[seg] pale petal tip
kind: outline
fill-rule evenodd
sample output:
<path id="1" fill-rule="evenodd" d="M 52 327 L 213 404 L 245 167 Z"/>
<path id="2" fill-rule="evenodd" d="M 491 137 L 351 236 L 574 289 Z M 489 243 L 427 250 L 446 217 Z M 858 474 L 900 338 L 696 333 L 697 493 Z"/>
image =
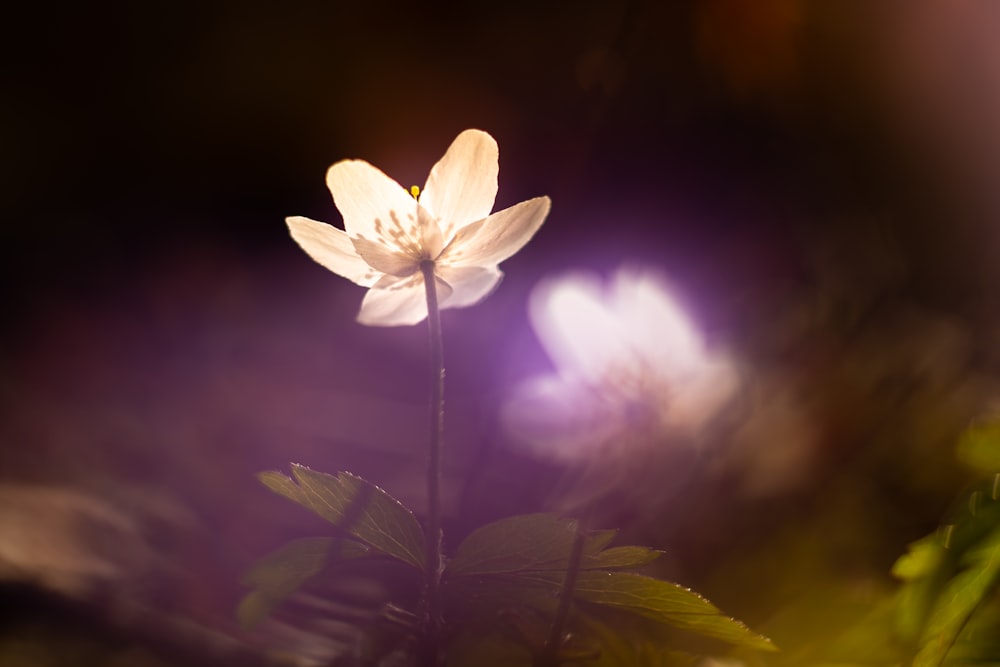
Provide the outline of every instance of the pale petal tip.
<path id="1" fill-rule="evenodd" d="M 496 145 L 496 140 L 487 132 L 483 130 L 475 128 L 471 128 L 463 131 L 457 136 L 455 141 L 462 140 L 464 141 L 469 140 L 481 140 L 490 142 Z"/>
<path id="2" fill-rule="evenodd" d="M 490 162 L 497 162 L 499 155 L 499 149 L 498 144 L 494 137 L 487 132 L 477 129 L 467 129 L 460 133 L 453 141 L 448 150 L 457 151 L 472 155 L 479 155 L 484 164 Z"/>

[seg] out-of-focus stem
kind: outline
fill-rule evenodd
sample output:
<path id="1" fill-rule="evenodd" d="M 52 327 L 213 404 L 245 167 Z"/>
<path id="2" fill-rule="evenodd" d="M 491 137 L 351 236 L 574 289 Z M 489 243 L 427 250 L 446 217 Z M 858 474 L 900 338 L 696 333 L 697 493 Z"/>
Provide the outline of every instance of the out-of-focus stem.
<path id="1" fill-rule="evenodd" d="M 440 497 L 441 461 L 444 409 L 443 395 L 444 380 L 443 342 L 435 281 L 433 260 L 424 260 L 420 267 L 424 279 L 428 312 L 431 365 L 431 395 L 429 451 L 427 471 L 428 517 L 426 534 L 423 636 L 420 641 L 418 664 L 422 667 L 437 667 L 441 625 L 440 597 L 439 593 L 442 564 L 442 542 Z"/>
<path id="2" fill-rule="evenodd" d="M 586 537 L 586 529 L 583 518 L 576 521 L 576 530 L 571 548 L 567 570 L 560 592 L 559 602 L 547 641 L 535 661 L 535 667 L 558 667 L 559 663 L 558 654 L 562 645 L 563 637 L 568 621 L 574 591 L 581 566 Z"/>

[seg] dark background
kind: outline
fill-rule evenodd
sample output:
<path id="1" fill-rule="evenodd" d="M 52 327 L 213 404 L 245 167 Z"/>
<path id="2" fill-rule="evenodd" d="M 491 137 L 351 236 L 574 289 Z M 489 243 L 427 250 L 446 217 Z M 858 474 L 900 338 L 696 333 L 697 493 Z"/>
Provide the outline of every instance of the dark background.
<path id="1" fill-rule="evenodd" d="M 953 462 L 953 437 L 995 397 L 997 288 L 1000 50 L 994 37 L 1000 14 L 986 3 L 692 0 L 420 5 L 295 1 L 280 3 L 89 3 L 22 6 L 4 22 L 0 177 L 4 308 L 0 464 L 10 547 L 0 555 L 6 577 L 85 599 L 110 581 L 117 595 L 235 635 L 231 612 L 246 565 L 287 538 L 323 529 L 256 485 L 252 473 L 298 461 L 323 470 L 352 469 L 420 509 L 426 361 L 424 328 L 366 329 L 352 322 L 364 291 L 312 264 L 288 237 L 284 216 L 302 215 L 341 224 L 322 180 L 328 164 L 343 158 L 365 158 L 405 185 L 420 183 L 458 131 L 477 126 L 497 138 L 501 153 L 499 208 L 546 193 L 553 211 L 534 241 L 503 266 L 508 278 L 487 303 L 447 313 L 449 521 L 456 535 L 489 518 L 544 508 L 557 469 L 512 449 L 497 425 L 497 407 L 521 379 L 550 368 L 525 318 L 526 295 L 538 280 L 559 270 L 586 268 L 607 274 L 624 261 L 640 261 L 664 271 L 705 335 L 741 360 L 747 409 L 719 435 L 714 462 L 696 474 L 663 461 L 635 484 L 645 495 L 608 511 L 633 538 L 674 550 L 667 573 L 760 625 L 797 602 L 795 577 L 848 576 L 881 582 L 905 544 L 933 529 L 970 476 Z M 792 583 L 762 584 L 761 562 Z M 74 551 L 103 554 L 105 570 L 73 555 Z M 793 575 L 774 558 L 779 551 L 802 566 Z"/>

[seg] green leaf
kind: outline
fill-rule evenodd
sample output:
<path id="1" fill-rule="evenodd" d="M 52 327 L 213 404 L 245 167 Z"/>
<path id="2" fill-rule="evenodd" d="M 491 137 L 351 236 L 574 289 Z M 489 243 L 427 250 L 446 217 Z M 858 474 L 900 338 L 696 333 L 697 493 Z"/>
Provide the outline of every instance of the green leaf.
<path id="1" fill-rule="evenodd" d="M 462 631 L 450 643 L 448 649 L 448 666 L 453 667 L 531 667 L 533 663 L 532 654 L 529 648 L 515 639 L 494 631 Z"/>
<path id="2" fill-rule="evenodd" d="M 499 616 L 515 639 L 536 655 L 542 651 L 549 638 L 552 623 L 549 617 L 529 608 L 503 610 Z M 582 661 L 591 662 L 601 654 L 600 647 L 594 642 L 573 633 L 565 633 L 561 644 L 557 651 L 556 659 L 558 663 Z"/>
<path id="3" fill-rule="evenodd" d="M 717 608 L 698 594 L 676 584 L 633 573 L 592 570 L 579 572 L 574 596 L 582 601 L 630 612 L 677 628 L 744 647 L 772 652 L 778 650 L 769 639 L 750 630 L 742 623 L 725 615 Z M 495 617 L 498 610 L 528 606 L 550 614 L 554 611 L 565 572 L 560 571 L 530 571 L 471 577 L 459 576 L 445 580 L 444 592 L 451 614 L 458 619 Z"/>
<path id="4" fill-rule="evenodd" d="M 481 527 L 469 535 L 459 546 L 455 558 L 447 565 L 446 574 L 467 576 L 474 575 L 510 573 L 541 570 L 565 570 L 568 566 L 569 556 L 578 524 L 576 520 L 559 517 L 555 514 L 541 513 L 509 517 Z M 598 531 L 588 535 L 584 548 L 584 558 L 593 557 L 613 539 L 616 531 Z M 621 560 L 626 555 L 622 554 L 617 556 Z"/>
<path id="5" fill-rule="evenodd" d="M 579 573 L 574 596 L 589 602 L 621 609 L 704 636 L 713 638 L 744 647 L 768 651 L 777 651 L 771 640 L 748 629 L 746 625 L 725 615 L 707 600 L 691 590 L 669 582 L 633 573 L 617 572 L 584 571 Z"/>
<path id="6" fill-rule="evenodd" d="M 966 430 L 961 437 L 956 448 L 956 455 L 960 461 L 976 470 L 987 473 L 995 473 L 1000 472 L 1000 419 L 973 426 Z"/>
<path id="7" fill-rule="evenodd" d="M 963 629 L 982 602 L 996 589 L 1000 572 L 1000 527 L 964 555 L 963 563 L 968 567 L 950 580 L 937 600 L 920 640 L 920 648 L 913 662 L 913 667 L 936 667 L 942 664 Z"/>
<path id="8" fill-rule="evenodd" d="M 571 631 L 583 634 L 600 647 L 600 654 L 590 667 L 692 667 L 719 663 L 707 657 L 679 651 L 674 645 L 675 637 L 661 631 L 650 632 L 644 619 L 637 619 L 627 612 L 602 608 L 599 617 L 591 613 L 581 613 L 574 616 L 575 625 Z"/>
<path id="9" fill-rule="evenodd" d="M 925 578 L 933 574 L 943 563 L 945 550 L 937 533 L 909 545 L 908 552 L 899 558 L 894 564 L 891 571 L 895 577 L 908 581 Z"/>
<path id="10" fill-rule="evenodd" d="M 661 556 L 664 552 L 639 546 L 622 546 L 609 548 L 592 555 L 585 555 L 581 564 L 581 569 L 614 569 L 640 567 L 652 562 Z"/>
<path id="11" fill-rule="evenodd" d="M 569 556 L 578 526 L 576 521 L 551 514 L 534 514 L 507 518 L 482 527 L 471 534 L 460 544 L 455 557 L 445 570 L 444 595 L 451 617 L 462 620 L 495 618 L 498 611 L 508 611 L 529 607 L 548 613 L 553 613 L 569 562 Z M 615 535 L 614 531 L 602 531 L 588 536 L 574 593 L 579 600 L 633 613 L 692 632 L 741 646 L 762 650 L 777 650 L 769 639 L 751 631 L 743 624 L 724 615 L 708 601 L 689 590 L 672 583 L 636 574 L 609 570 L 645 565 L 661 555 L 658 551 L 636 546 L 605 548 Z"/>
<path id="12" fill-rule="evenodd" d="M 241 626 L 246 629 L 252 629 L 271 613 L 272 609 L 284 598 L 273 598 L 262 592 L 254 590 L 242 598 L 237 608 L 237 619 Z"/>
<path id="13" fill-rule="evenodd" d="M 661 634 L 650 636 L 641 620 L 623 612 L 612 610 L 620 622 L 616 623 L 587 614 L 575 614 L 570 625 L 566 643 L 558 655 L 567 667 L 688 667 L 714 663 L 703 656 L 686 654 L 670 649 L 670 639 Z M 486 625 L 472 628 L 464 627 L 448 648 L 448 663 L 450 667 L 529 667 L 536 664 L 534 657 L 550 631 L 551 621 L 548 617 L 532 615 L 527 609 L 504 611 Z"/>
<path id="14" fill-rule="evenodd" d="M 558 592 L 563 578 L 550 572 L 540 576 L 548 576 L 550 580 L 530 579 L 518 574 L 503 574 L 480 576 L 447 576 L 442 581 L 442 594 L 446 617 L 452 623 L 459 625 L 478 624 L 495 625 L 498 615 L 526 607 L 541 611 L 550 619 L 555 612 L 558 604 Z"/>
<path id="15" fill-rule="evenodd" d="M 422 530 L 413 513 L 383 490 L 361 478 L 344 471 L 333 475 L 313 471 L 301 465 L 292 464 L 292 479 L 278 472 L 266 472 L 259 475 L 260 481 L 271 490 L 311 510 L 373 549 L 420 569 L 424 562 L 424 538 Z"/>
<path id="16" fill-rule="evenodd" d="M 305 538 L 290 542 L 257 562 L 245 576 L 243 583 L 256 589 L 243 598 L 237 610 L 237 618 L 244 627 L 252 627 L 266 617 L 277 604 L 300 587 L 305 581 L 321 571 L 332 558 L 349 559 L 363 557 L 369 554 L 369 548 L 349 540 L 330 538 Z"/>

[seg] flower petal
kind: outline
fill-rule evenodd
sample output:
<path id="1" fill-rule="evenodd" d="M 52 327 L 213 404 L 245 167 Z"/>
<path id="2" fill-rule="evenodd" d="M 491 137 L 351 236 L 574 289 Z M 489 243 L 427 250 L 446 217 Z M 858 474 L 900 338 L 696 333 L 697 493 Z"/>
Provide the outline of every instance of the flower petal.
<path id="1" fill-rule="evenodd" d="M 438 220 L 422 205 L 418 205 L 417 209 L 418 221 L 418 229 L 420 234 L 422 250 L 421 259 L 432 259 L 438 256 L 443 248 L 443 237 L 441 228 Z"/>
<path id="2" fill-rule="evenodd" d="M 445 239 L 449 239 L 458 229 L 487 217 L 493 207 L 497 193 L 498 161 L 498 148 L 495 140 L 488 134 L 479 130 L 467 130 L 458 135 L 445 154 L 432 168 L 420 197 L 421 204 L 440 220 Z"/>
<path id="3" fill-rule="evenodd" d="M 362 303 L 357 319 L 359 323 L 370 326 L 396 326 L 417 324 L 427 317 L 426 294 L 422 274 L 418 273 L 409 277 L 400 279 L 389 275 L 383 277 L 366 295 Z M 437 279 L 436 283 L 439 303 L 447 299 L 452 291 L 450 286 Z"/>
<path id="4" fill-rule="evenodd" d="M 683 384 L 679 382 L 672 398 L 669 409 L 661 416 L 665 427 L 672 427 L 682 431 L 696 433 L 714 417 L 736 393 L 739 388 L 739 377 L 735 368 L 726 359 L 711 359 L 703 362 L 700 368 L 683 379 Z"/>
<path id="5" fill-rule="evenodd" d="M 353 244 L 345 232 L 331 225 L 299 216 L 285 218 L 292 237 L 311 258 L 329 270 L 360 285 L 368 287 L 374 284 L 380 277 L 366 261 L 357 253 Z"/>
<path id="6" fill-rule="evenodd" d="M 560 278 L 544 280 L 532 291 L 529 310 L 532 325 L 550 358 L 554 361 L 561 376 L 598 386 L 617 368 L 623 369 L 635 361 L 623 331 L 623 323 L 604 302 L 604 290 L 599 278 L 590 273 L 575 273 Z"/>
<path id="7" fill-rule="evenodd" d="M 506 430 L 522 443 L 529 446 L 538 454 L 547 458 L 571 462 L 591 459 L 621 438 L 615 438 L 619 425 L 613 414 L 609 414 L 607 403 L 580 382 L 565 380 L 557 376 L 532 378 L 520 385 L 502 408 L 501 419 Z"/>
<path id="8" fill-rule="evenodd" d="M 493 214 L 480 222 L 462 228 L 440 254 L 440 261 L 457 266 L 485 266 L 496 265 L 513 255 L 529 241 L 544 221 L 549 211 L 550 201 L 548 197 L 539 197 L 521 203 Z"/>
<path id="9" fill-rule="evenodd" d="M 665 281 L 657 273 L 636 267 L 626 266 L 619 269 L 613 277 L 608 298 L 609 305 L 625 326 L 624 333 L 629 342 L 648 365 L 664 379 L 685 375 L 699 368 L 705 359 L 702 341 L 691 323 L 671 294 Z"/>
<path id="10" fill-rule="evenodd" d="M 407 255 L 392 249 L 385 245 L 360 238 L 356 238 L 351 240 L 358 255 L 373 268 L 382 273 L 398 277 L 406 277 L 415 273 L 419 268 L 419 261 Z"/>
<path id="11" fill-rule="evenodd" d="M 436 269 L 437 276 L 451 287 L 453 291 L 450 296 L 440 302 L 441 308 L 456 308 L 470 306 L 480 302 L 492 293 L 501 280 L 503 274 L 497 267 L 459 267 L 441 266 Z"/>
<path id="12" fill-rule="evenodd" d="M 411 278 L 400 282 L 392 287 L 382 289 L 374 288 L 368 291 L 363 300 L 357 319 L 360 324 L 371 326 L 392 326 L 416 324 L 426 318 L 427 311 L 422 280 Z"/>
<path id="13" fill-rule="evenodd" d="M 412 195 L 402 188 L 398 183 L 370 164 L 361 160 L 345 160 L 332 165 L 327 172 L 327 185 L 338 209 L 344 218 L 345 230 L 351 238 L 364 238 L 416 257 L 421 255 L 423 234 L 418 225 L 417 204 Z"/>

